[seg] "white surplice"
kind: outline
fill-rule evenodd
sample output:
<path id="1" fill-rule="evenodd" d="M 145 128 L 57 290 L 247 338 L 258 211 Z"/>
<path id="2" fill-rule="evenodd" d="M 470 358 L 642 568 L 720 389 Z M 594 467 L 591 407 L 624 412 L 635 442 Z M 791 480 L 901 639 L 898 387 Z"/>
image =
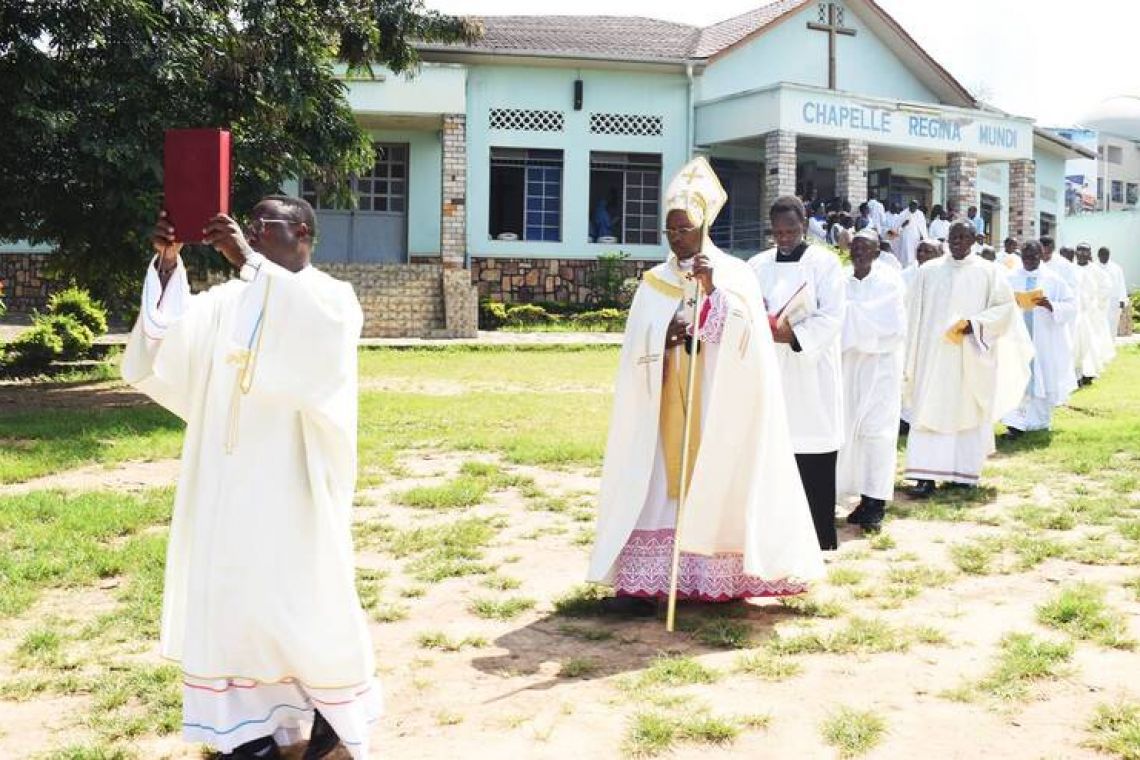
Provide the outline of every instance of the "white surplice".
<path id="1" fill-rule="evenodd" d="M 1078 277 L 1080 309 L 1074 335 L 1074 358 L 1078 375 L 1085 377 L 1098 377 L 1111 362 L 1115 355 L 1115 339 L 1110 336 L 1105 316 L 1112 290 L 1110 276 L 1096 265 L 1090 263 L 1084 266 L 1074 265 Z"/>
<path id="2" fill-rule="evenodd" d="M 863 496 L 890 501 L 893 497 L 897 450 L 898 422 L 900 413 L 902 366 L 906 321 L 904 286 L 898 274 L 887 268 L 875 264 L 867 276 L 860 280 L 849 274 L 846 280 L 846 303 L 842 334 L 842 359 L 846 437 L 837 460 L 837 491 L 840 495 Z"/>
<path id="3" fill-rule="evenodd" d="M 363 316 L 351 287 L 309 266 L 295 274 L 264 259 L 253 282 L 233 280 L 192 297 L 181 262 L 164 291 L 153 265 L 147 270 L 141 313 L 128 342 L 122 365 L 123 378 L 187 422 L 167 555 L 161 631 L 161 655 L 180 664 L 184 674 L 184 737 L 225 751 L 270 733 L 286 741 L 296 738 L 299 722 L 311 719 L 314 706 L 324 714 L 355 758 L 367 757 L 370 725 L 379 714 L 381 701 L 367 621 L 358 601 L 350 526 L 356 470 L 357 375 L 355 353 Z"/>
<path id="4" fill-rule="evenodd" d="M 993 423 L 1020 403 L 1028 381 L 1032 347 L 1024 324 L 1020 319 L 1005 270 L 972 254 L 959 261 L 948 255 L 922 265 L 915 278 L 908 309 L 907 351 L 904 366 L 903 402 L 911 411 L 906 478 L 977 484 L 984 459 L 993 449 Z M 968 320 L 974 332 L 956 343 L 946 338 L 946 332 L 960 320 Z"/>
<path id="5" fill-rule="evenodd" d="M 1005 425 L 1024 431 L 1049 429 L 1053 407 L 1065 404 L 1077 386 L 1072 368 L 1073 362 L 1067 327 L 1075 320 L 1077 313 L 1077 299 L 1062 279 L 1049 268 L 1040 266 L 1031 272 L 1021 268 L 1007 276 L 1013 291 L 1026 292 L 1041 288 L 1052 306 L 1052 310 L 1038 307 L 1020 312 L 1034 344 L 1034 358 L 1031 365 L 1031 377 L 1020 405 L 1001 419 Z"/>
<path id="6" fill-rule="evenodd" d="M 795 453 L 824 453 L 838 450 L 844 440 L 841 355 L 840 340 L 845 299 L 844 273 L 838 258 L 830 249 L 809 244 L 798 261 L 781 261 L 775 248 L 756 255 L 748 261 L 758 280 L 768 312 L 774 315 L 803 286 L 811 296 L 810 314 L 790 320 L 798 348 L 788 344 L 775 344 L 785 394 L 793 445 Z"/>
<path id="7" fill-rule="evenodd" d="M 823 564 L 808 506 L 795 464 L 774 347 L 755 277 L 744 263 L 719 251 L 707 239 L 702 250 L 711 258 L 717 290 L 728 303 L 718 343 L 703 345 L 701 437 L 680 528 L 682 552 L 709 557 L 742 555 L 742 571 L 768 585 L 774 595 L 803 589 L 803 583 L 823 576 Z M 602 476 L 596 543 L 590 560 L 588 580 L 613 584 L 618 560 L 635 529 L 673 526 L 676 500 L 668 500 L 660 428 L 663 369 L 667 358 L 665 344 L 666 332 L 687 288 L 674 257 L 644 274 L 631 306 L 622 348 Z M 697 594 L 703 598 L 725 598 L 726 594 Z"/>

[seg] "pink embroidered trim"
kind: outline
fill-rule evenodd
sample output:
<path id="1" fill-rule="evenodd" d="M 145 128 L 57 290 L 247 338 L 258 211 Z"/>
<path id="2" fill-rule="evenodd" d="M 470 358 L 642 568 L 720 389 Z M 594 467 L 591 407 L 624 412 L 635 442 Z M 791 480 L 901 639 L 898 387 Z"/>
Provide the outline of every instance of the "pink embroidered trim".
<path id="1" fill-rule="evenodd" d="M 678 586 L 678 599 L 719 602 L 756 597 L 773 597 L 797 595 L 808 591 L 808 584 L 788 579 L 766 580 L 743 573 L 743 558 L 741 554 L 729 553 L 706 556 L 682 553 Z M 669 591 L 674 529 L 634 530 L 617 560 L 614 586 L 616 594 L 643 597 L 666 597 Z"/>
<path id="2" fill-rule="evenodd" d="M 728 300 L 720 290 L 715 290 L 704 303 L 700 317 L 700 341 L 717 345 L 720 342 L 728 312 Z M 692 336 L 692 324 L 688 328 L 689 335 Z"/>

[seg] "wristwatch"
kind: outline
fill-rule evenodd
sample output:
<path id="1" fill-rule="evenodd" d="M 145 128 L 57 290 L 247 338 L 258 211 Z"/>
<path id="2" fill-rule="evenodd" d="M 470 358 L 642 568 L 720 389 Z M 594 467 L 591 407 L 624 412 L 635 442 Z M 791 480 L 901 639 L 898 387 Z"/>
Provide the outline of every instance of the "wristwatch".
<path id="1" fill-rule="evenodd" d="M 239 270 L 239 278 L 245 282 L 249 282 L 255 279 L 263 262 L 265 261 L 265 256 L 256 252 L 252 252 L 246 257 L 245 261 Z"/>

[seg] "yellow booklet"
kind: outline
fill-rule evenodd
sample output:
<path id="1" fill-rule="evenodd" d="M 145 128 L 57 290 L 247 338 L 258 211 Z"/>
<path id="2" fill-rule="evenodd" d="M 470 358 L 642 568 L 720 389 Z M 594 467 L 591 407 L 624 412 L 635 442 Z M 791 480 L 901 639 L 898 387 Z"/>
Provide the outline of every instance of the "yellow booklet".
<path id="1" fill-rule="evenodd" d="M 1039 301 L 1045 297 L 1044 291 L 1040 287 L 1029 291 L 1015 291 L 1014 295 L 1018 305 L 1021 309 L 1027 311 L 1033 309 Z"/>
<path id="2" fill-rule="evenodd" d="M 956 345 L 961 345 L 965 337 L 965 331 L 969 325 L 968 320 L 962 319 L 958 319 L 944 334 L 944 338 L 949 342 Z"/>

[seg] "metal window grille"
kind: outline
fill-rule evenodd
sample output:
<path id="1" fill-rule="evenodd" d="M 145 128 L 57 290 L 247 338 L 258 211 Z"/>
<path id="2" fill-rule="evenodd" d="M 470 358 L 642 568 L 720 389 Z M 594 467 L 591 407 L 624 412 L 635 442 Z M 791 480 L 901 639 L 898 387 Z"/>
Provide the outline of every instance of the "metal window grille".
<path id="1" fill-rule="evenodd" d="M 523 239 L 530 241 L 559 241 L 561 237 L 561 205 L 563 162 L 562 150 L 491 148 L 491 167 L 520 168 L 524 170 L 523 226 Z"/>
<path id="2" fill-rule="evenodd" d="M 660 210 L 661 156 L 657 154 L 592 152 L 590 164 L 591 171 L 620 172 L 622 176 L 622 243 L 654 245 L 660 243 Z"/>
<path id="3" fill-rule="evenodd" d="M 404 144 L 375 144 L 376 158 L 372 169 L 366 174 L 352 178 L 351 183 L 352 193 L 358 202 L 356 210 L 395 213 L 406 212 L 407 187 L 408 147 Z M 344 206 L 323 195 L 319 181 L 306 177 L 301 183 L 301 196 L 317 210 L 343 210 Z"/>
<path id="4" fill-rule="evenodd" d="M 651 136 L 658 137 L 663 135 L 663 117 L 658 115 L 636 114 L 602 113 L 591 113 L 589 119 L 589 133 L 596 134 L 638 136 Z"/>
<path id="5" fill-rule="evenodd" d="M 547 110 L 511 109 L 497 108 L 490 110 L 489 119 L 489 125 L 492 130 L 534 131 L 541 132 L 564 132 L 565 120 L 564 112 Z"/>

